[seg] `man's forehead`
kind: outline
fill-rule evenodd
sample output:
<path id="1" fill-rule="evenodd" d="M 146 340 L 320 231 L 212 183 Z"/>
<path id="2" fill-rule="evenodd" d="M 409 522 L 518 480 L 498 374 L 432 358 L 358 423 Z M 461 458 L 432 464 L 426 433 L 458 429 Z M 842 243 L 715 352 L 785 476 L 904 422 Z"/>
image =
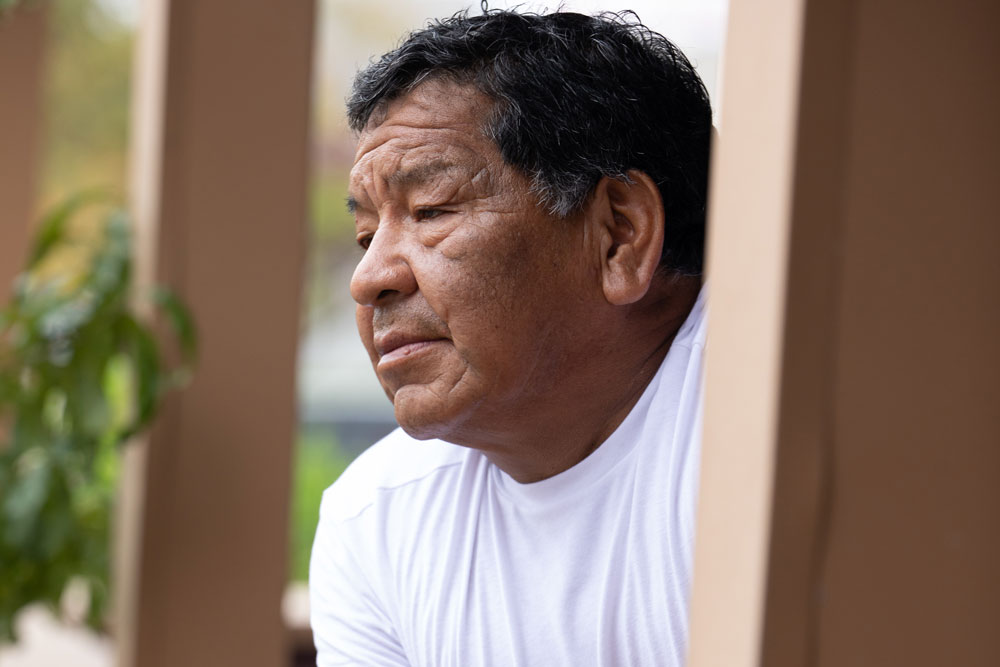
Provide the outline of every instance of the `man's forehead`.
<path id="1" fill-rule="evenodd" d="M 493 106 L 491 99 L 472 84 L 459 82 L 444 75 L 433 75 L 408 90 L 381 102 L 375 107 L 362 132 L 372 131 L 383 124 L 390 118 L 401 113 L 404 108 L 407 114 L 428 114 L 433 117 L 466 115 L 470 110 L 472 117 L 484 116 Z"/>
<path id="2" fill-rule="evenodd" d="M 378 125 L 371 124 L 361 133 L 349 187 L 353 198 L 363 198 L 368 188 L 380 183 L 392 188 L 402 189 L 431 181 L 453 178 L 468 180 L 483 170 L 491 160 L 499 159 L 499 151 L 482 130 L 489 107 L 483 103 L 484 96 L 473 90 L 450 82 L 429 81 L 419 86 L 391 104 L 385 116 Z"/>
<path id="3" fill-rule="evenodd" d="M 413 89 L 389 102 L 380 113 L 374 114 L 360 134 L 355 162 L 387 141 L 398 140 L 420 143 L 436 141 L 448 142 L 465 137 L 476 139 L 485 139 L 484 128 L 493 105 L 487 97 L 470 86 L 464 86 L 450 81 L 434 79 L 422 83 Z M 458 133 L 457 137 L 449 137 L 450 133 Z"/>
<path id="4" fill-rule="evenodd" d="M 404 187 L 416 185 L 451 174 L 460 176 L 471 171 L 470 165 L 465 165 L 445 158 L 439 154 L 435 154 L 425 159 L 421 156 L 409 159 L 405 156 L 399 163 L 399 167 L 388 174 L 386 180 L 391 186 Z"/>
<path id="5" fill-rule="evenodd" d="M 438 141 L 418 142 L 402 141 L 395 145 L 390 141 L 361 156 L 351 170 L 349 186 L 351 190 L 362 190 L 377 181 L 391 188 L 404 189 L 432 181 L 450 178 L 468 179 L 482 170 L 486 162 L 481 152 L 463 144 Z"/>

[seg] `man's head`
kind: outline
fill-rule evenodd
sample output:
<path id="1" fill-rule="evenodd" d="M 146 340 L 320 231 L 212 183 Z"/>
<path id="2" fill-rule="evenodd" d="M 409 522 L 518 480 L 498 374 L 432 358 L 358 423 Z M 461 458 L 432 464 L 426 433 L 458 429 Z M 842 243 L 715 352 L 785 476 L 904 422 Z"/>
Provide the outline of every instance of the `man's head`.
<path id="1" fill-rule="evenodd" d="M 595 440 L 603 424 L 645 385 L 636 377 L 656 367 L 687 308 L 700 270 L 710 112 L 703 88 L 685 60 L 664 40 L 620 21 L 559 14 L 546 17 L 493 13 L 478 18 L 455 17 L 416 34 L 358 77 L 348 111 L 361 137 L 349 187 L 360 243 L 366 250 L 351 283 L 361 335 L 402 426 L 416 437 L 439 437 L 515 459 L 519 454 L 502 450 L 513 442 L 556 441 L 565 436 Z M 539 468 L 524 478 L 547 474 Z"/>
<path id="2" fill-rule="evenodd" d="M 483 131 L 496 143 L 505 161 L 528 175 L 543 206 L 563 217 L 581 206 L 602 176 L 623 179 L 631 168 L 648 174 L 662 192 L 666 221 L 663 267 L 689 276 L 702 272 L 709 147 L 712 130 L 710 105 L 706 89 L 686 58 L 672 43 L 641 25 L 631 14 L 590 16 L 571 13 L 536 15 L 494 11 L 477 17 L 459 14 L 411 34 L 403 44 L 358 74 L 348 105 L 350 125 L 358 132 L 383 112 L 386 104 L 429 78 L 446 78 L 480 91 L 492 102 L 483 119 Z"/>

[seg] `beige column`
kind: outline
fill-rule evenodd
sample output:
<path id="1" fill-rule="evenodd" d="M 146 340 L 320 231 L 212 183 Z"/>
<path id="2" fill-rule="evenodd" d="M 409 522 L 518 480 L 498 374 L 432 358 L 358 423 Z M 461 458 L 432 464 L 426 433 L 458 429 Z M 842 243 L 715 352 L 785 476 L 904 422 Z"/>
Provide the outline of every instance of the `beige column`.
<path id="1" fill-rule="evenodd" d="M 287 525 L 292 443 L 296 427 L 294 377 L 305 238 L 308 155 L 307 146 L 314 7 L 312 2 L 156 0 L 147 3 L 141 29 L 136 85 L 133 204 L 140 226 L 144 282 L 154 279 L 171 284 L 193 308 L 200 334 L 201 360 L 192 386 L 169 400 L 145 448 L 132 452 L 125 488 L 134 515 L 123 517 L 125 548 L 120 548 L 121 664 L 148 667 L 255 665 L 273 667 L 287 661 L 280 605 L 287 576 Z"/>
<path id="2" fill-rule="evenodd" d="M 733 0 L 724 71 L 725 106 L 714 170 L 709 268 L 712 293 L 704 456 L 692 614 L 690 666 L 895 665 L 1000 665 L 1000 574 L 1000 534 L 996 530 L 1000 493 L 1000 198 L 1000 5 L 974 0 L 947 3 L 858 0 Z"/>
<path id="3" fill-rule="evenodd" d="M 33 221 L 40 156 L 45 39 L 46 9 L 41 5 L 19 8 L 11 13 L 0 15 L 0 300 L 6 301 L 12 280 L 23 266 L 26 256 L 29 226 Z"/>

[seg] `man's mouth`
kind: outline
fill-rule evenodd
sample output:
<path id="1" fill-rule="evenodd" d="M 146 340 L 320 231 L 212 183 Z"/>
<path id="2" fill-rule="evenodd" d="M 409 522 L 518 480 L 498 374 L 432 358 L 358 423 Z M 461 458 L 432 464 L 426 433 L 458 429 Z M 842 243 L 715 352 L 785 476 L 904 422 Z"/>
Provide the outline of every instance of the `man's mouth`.
<path id="1" fill-rule="evenodd" d="M 391 333 L 383 336 L 375 336 L 374 346 L 379 358 L 378 367 L 382 367 L 401 359 L 409 357 L 448 339 L 441 337 L 433 337 L 395 333 Z"/>

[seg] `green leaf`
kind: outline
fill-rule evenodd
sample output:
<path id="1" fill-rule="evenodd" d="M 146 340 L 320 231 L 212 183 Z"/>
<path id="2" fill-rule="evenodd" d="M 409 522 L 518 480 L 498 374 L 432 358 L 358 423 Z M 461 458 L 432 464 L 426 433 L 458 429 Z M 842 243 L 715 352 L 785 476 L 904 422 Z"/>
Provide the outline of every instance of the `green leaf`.
<path id="1" fill-rule="evenodd" d="M 189 366 L 195 365 L 197 358 L 197 335 L 193 317 L 189 310 L 174 292 L 164 287 L 157 287 L 153 294 L 153 300 L 166 316 L 177 339 L 179 344 L 183 362 Z"/>
<path id="2" fill-rule="evenodd" d="M 69 198 L 41 220 L 29 257 L 27 265 L 28 270 L 34 268 L 56 245 L 65 240 L 67 224 L 72 215 L 85 205 L 99 201 L 108 201 L 109 195 L 102 189 L 95 189 L 82 192 Z"/>
<path id="3" fill-rule="evenodd" d="M 130 315 L 123 313 L 116 324 L 124 348 L 131 367 L 135 386 L 135 403 L 136 409 L 134 421 L 123 432 L 120 439 L 124 440 L 135 434 L 149 423 L 155 414 L 157 403 L 164 385 L 159 350 L 156 342 L 149 330 Z"/>
<path id="4" fill-rule="evenodd" d="M 51 462 L 40 448 L 33 448 L 22 455 L 15 464 L 20 469 L 6 493 L 3 505 L 4 522 L 6 530 L 3 537 L 9 544 L 25 546 L 33 530 L 38 523 L 40 513 L 48 495 L 52 473 Z"/>
<path id="5" fill-rule="evenodd" d="M 73 420 L 73 425 L 85 436 L 98 440 L 107 429 L 111 412 L 106 400 L 103 384 L 104 374 L 104 365 L 108 357 L 107 353 L 100 348 L 82 345 L 77 349 L 78 363 L 74 369 L 68 402 L 69 410 Z"/>

